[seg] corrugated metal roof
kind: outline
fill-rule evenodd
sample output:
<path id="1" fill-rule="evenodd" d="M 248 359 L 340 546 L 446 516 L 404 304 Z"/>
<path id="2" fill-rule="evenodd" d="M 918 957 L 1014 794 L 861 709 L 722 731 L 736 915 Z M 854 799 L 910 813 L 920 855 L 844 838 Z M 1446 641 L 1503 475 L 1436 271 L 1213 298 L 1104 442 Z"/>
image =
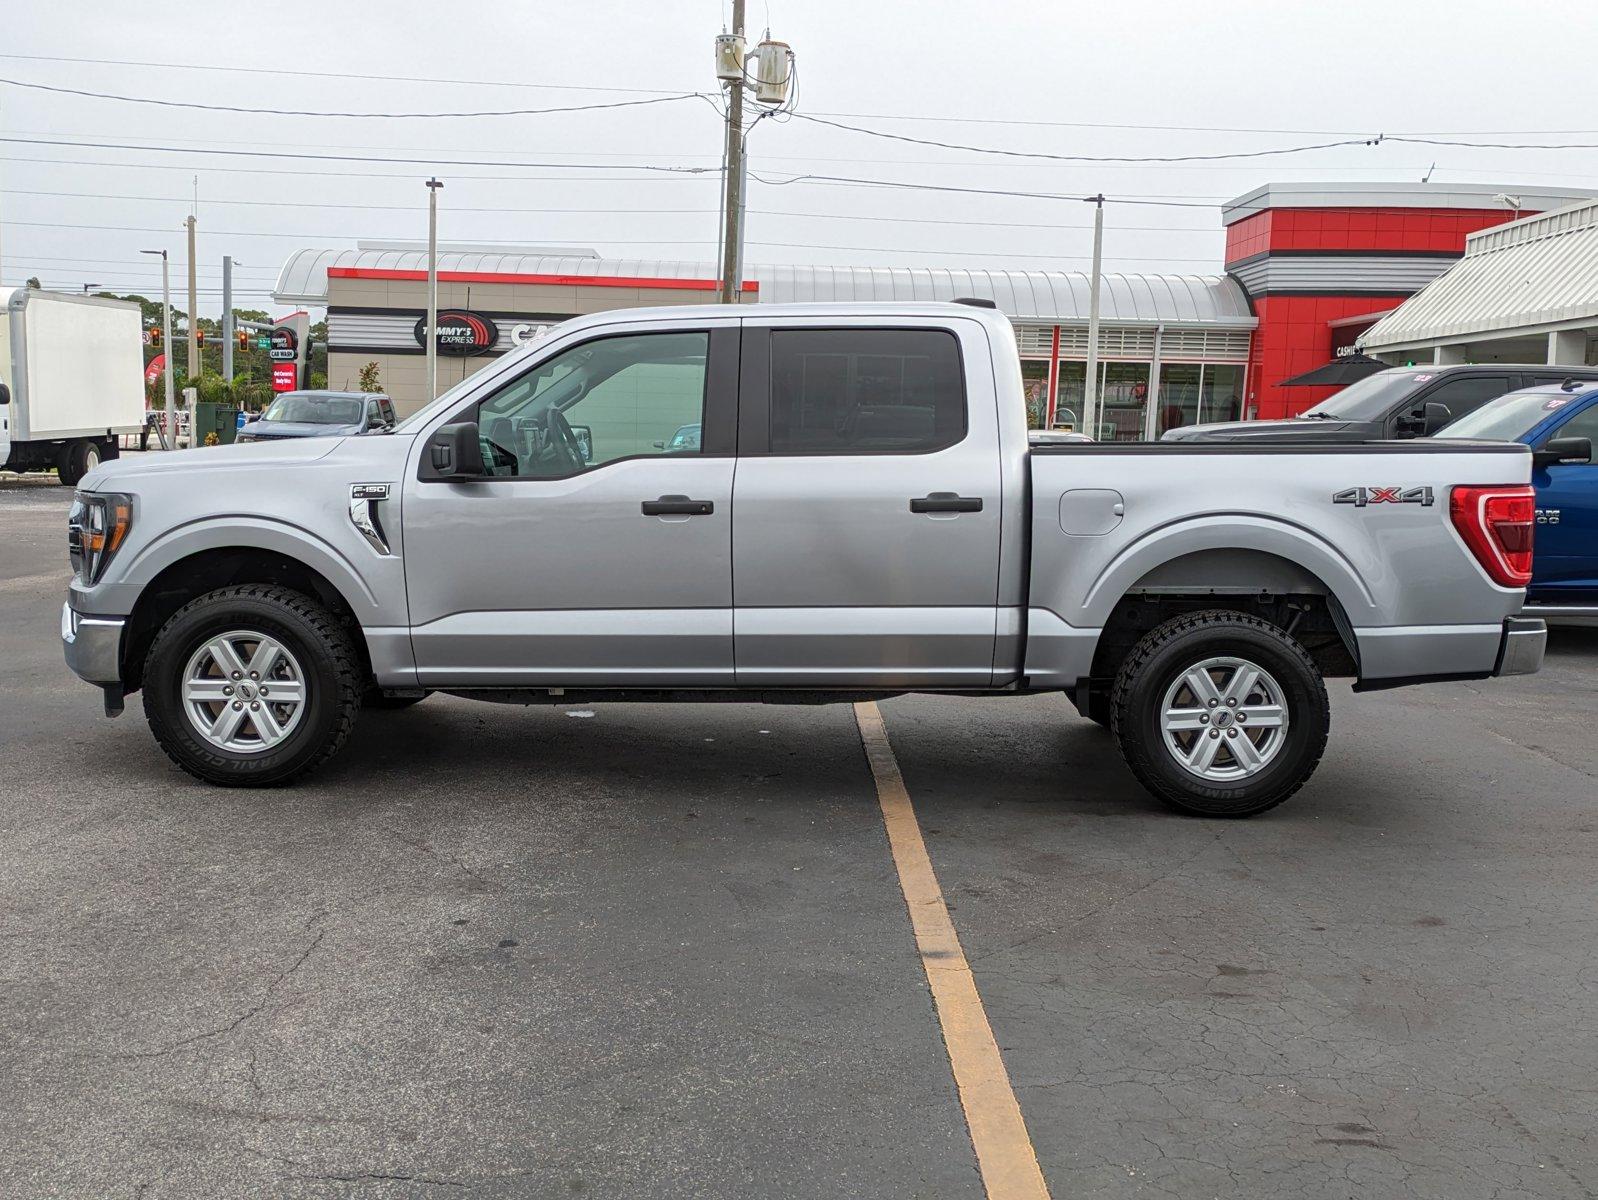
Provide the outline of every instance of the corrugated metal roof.
<path id="1" fill-rule="evenodd" d="M 746 276 L 759 282 L 758 298 L 764 302 L 945 300 L 963 297 L 988 298 L 1013 320 L 1046 323 L 1082 323 L 1088 318 L 1089 284 L 1086 273 L 925 268 L 774 265 L 749 267 Z M 1241 288 L 1227 276 L 1105 274 L 1102 281 L 1100 307 L 1104 322 L 1252 328 L 1256 323 Z M 440 251 L 439 271 L 642 278 L 714 278 L 715 268 L 708 263 L 676 260 L 604 259 L 508 253 Z M 426 270 L 424 251 L 364 249 L 294 251 L 281 270 L 273 294 L 282 304 L 327 304 L 327 270 L 332 267 L 408 270 Z"/>
<path id="2" fill-rule="evenodd" d="M 1507 335 L 1571 321 L 1598 320 L 1598 201 L 1590 201 L 1469 235 L 1464 257 L 1452 268 L 1378 322 L 1359 341 L 1366 350 L 1380 352 L 1426 342 L 1482 334 Z"/>

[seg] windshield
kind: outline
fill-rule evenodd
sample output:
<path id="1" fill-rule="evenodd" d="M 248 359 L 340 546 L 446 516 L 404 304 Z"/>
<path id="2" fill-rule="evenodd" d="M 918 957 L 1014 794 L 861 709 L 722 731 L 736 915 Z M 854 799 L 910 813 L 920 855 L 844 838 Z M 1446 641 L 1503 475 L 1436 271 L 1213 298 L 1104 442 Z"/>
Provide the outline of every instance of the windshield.
<path id="1" fill-rule="evenodd" d="M 344 425 L 359 425 L 362 418 L 363 405 L 361 399 L 293 392 L 280 395 L 262 414 L 261 421 L 274 422 Z"/>
<path id="2" fill-rule="evenodd" d="M 1304 417 L 1332 417 L 1354 421 L 1375 421 L 1383 419 L 1404 397 L 1435 377 L 1434 373 L 1405 370 L 1386 370 L 1367 377 L 1343 389 L 1315 405 L 1300 415 Z"/>
<path id="3" fill-rule="evenodd" d="M 1437 436 L 1449 438 L 1467 438 L 1517 441 L 1548 417 L 1581 397 L 1567 393 L 1551 393 L 1546 391 L 1512 393 L 1495 399 L 1446 426 Z"/>

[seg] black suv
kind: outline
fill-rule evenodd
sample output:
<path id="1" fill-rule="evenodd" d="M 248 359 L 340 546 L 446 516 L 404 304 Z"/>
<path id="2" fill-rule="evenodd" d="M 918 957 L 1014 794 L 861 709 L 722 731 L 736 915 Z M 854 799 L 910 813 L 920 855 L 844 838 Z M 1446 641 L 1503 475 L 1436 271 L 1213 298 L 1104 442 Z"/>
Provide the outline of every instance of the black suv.
<path id="1" fill-rule="evenodd" d="M 1571 379 L 1598 380 L 1598 367 L 1509 364 L 1388 368 L 1346 387 L 1294 418 L 1201 424 L 1170 429 L 1161 440 L 1215 442 L 1280 441 L 1341 442 L 1426 436 L 1499 396 L 1525 388 Z"/>

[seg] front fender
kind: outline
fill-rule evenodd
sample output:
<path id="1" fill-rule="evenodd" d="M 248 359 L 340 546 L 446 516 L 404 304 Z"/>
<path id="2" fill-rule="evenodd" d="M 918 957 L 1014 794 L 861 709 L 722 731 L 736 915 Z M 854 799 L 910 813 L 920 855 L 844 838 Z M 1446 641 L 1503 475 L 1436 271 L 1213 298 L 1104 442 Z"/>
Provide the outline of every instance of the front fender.
<path id="1" fill-rule="evenodd" d="M 1210 514 L 1180 520 L 1146 531 L 1114 555 L 1092 576 L 1072 610 L 1060 613 L 1071 625 L 1089 628 L 1103 627 L 1119 600 L 1149 572 L 1177 558 L 1210 550 L 1248 549 L 1276 556 L 1309 571 L 1336 597 L 1353 625 L 1377 623 L 1379 608 L 1378 599 L 1359 568 L 1333 544 L 1311 530 L 1288 521 L 1247 514 Z"/>
<path id="2" fill-rule="evenodd" d="M 363 626 L 404 625 L 404 611 L 393 612 L 393 601 L 385 605 L 373 585 L 351 559 L 354 552 L 366 553 L 376 567 L 384 564 L 357 542 L 348 552 L 316 534 L 287 522 L 257 514 L 220 514 L 172 527 L 138 548 L 130 561 L 113 563 L 115 579 L 104 581 L 90 591 L 73 582 L 75 609 L 121 616 L 131 612 L 144 589 L 164 570 L 183 559 L 208 551 L 235 548 L 258 549 L 296 560 L 313 569 L 338 590 Z M 402 577 L 398 588 L 389 594 L 404 597 Z M 390 559 L 390 570 L 400 572 L 398 559 Z"/>

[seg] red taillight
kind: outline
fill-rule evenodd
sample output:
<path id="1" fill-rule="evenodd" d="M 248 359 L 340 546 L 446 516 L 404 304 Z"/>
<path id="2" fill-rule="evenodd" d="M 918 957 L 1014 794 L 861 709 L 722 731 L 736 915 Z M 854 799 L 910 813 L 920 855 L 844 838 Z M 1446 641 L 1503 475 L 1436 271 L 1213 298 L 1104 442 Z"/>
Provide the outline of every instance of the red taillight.
<path id="1" fill-rule="evenodd" d="M 1535 515 L 1535 492 L 1531 486 L 1471 486 L 1455 486 L 1451 491 L 1450 510 L 1453 525 L 1490 578 L 1500 586 L 1523 589 L 1531 580 Z"/>

